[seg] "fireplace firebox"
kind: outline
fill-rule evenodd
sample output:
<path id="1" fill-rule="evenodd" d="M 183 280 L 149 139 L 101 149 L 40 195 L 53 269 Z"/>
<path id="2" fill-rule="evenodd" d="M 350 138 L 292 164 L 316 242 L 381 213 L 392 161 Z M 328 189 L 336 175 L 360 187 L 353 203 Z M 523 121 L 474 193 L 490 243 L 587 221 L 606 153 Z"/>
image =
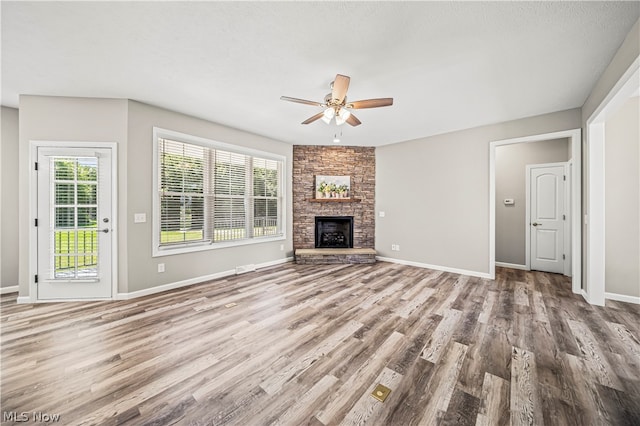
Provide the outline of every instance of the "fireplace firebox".
<path id="1" fill-rule="evenodd" d="M 315 216 L 315 248 L 353 248 L 353 216 Z"/>

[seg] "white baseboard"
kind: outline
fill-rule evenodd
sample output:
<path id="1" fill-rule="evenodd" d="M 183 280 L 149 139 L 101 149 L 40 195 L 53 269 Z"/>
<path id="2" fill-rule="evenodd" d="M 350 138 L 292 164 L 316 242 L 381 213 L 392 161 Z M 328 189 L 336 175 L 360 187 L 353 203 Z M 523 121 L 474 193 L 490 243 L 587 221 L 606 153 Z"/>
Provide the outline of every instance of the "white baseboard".
<path id="1" fill-rule="evenodd" d="M 581 289 L 580 293 L 587 303 L 597 306 L 605 306 L 604 302 L 604 298 L 602 302 L 603 303 L 596 303 L 593 301 L 591 299 L 590 295 L 583 289 Z"/>
<path id="2" fill-rule="evenodd" d="M 530 270 L 526 265 L 519 264 L 515 264 L 502 262 L 498 262 L 496 261 L 494 266 L 508 268 L 512 269 L 523 270 L 527 271 Z"/>
<path id="3" fill-rule="evenodd" d="M 236 275 L 236 269 L 235 269 L 220 272 L 213 274 L 193 278 L 150 288 L 127 293 L 118 293 L 115 298 L 115 300 L 127 300 L 175 289 L 187 286 L 201 283 L 234 275 Z M 292 261 L 293 261 L 293 257 L 285 258 L 254 265 L 257 270 L 274 266 Z"/>
<path id="4" fill-rule="evenodd" d="M 263 269 L 268 268 L 286 263 L 295 261 L 293 256 L 282 259 L 278 259 L 274 261 L 265 262 L 260 264 L 256 265 L 256 269 Z"/>
<path id="5" fill-rule="evenodd" d="M 589 296 L 587 292 L 583 289 L 581 289 L 579 293 L 585 300 L 586 302 L 591 304 Z"/>
<path id="6" fill-rule="evenodd" d="M 377 256 L 376 257 L 377 260 L 410 266 L 413 266 L 427 269 L 440 270 L 438 271 L 448 272 L 475 277 L 491 279 L 490 273 L 485 273 L 454 268 L 442 266 L 428 264 L 404 260 L 385 257 Z"/>
<path id="7" fill-rule="evenodd" d="M 640 297 L 635 296 L 631 296 L 613 293 L 605 292 L 605 299 L 630 303 L 635 304 L 640 304 Z"/>
<path id="8" fill-rule="evenodd" d="M 16 301 L 17 303 L 18 304 L 29 304 L 33 303 L 30 297 L 26 296 L 28 297 L 21 296 L 23 297 L 18 297 Z"/>
<path id="9" fill-rule="evenodd" d="M 19 287 L 16 285 L 14 286 L 12 286 L 0 287 L 0 294 L 5 294 L 17 292 L 19 291 Z"/>

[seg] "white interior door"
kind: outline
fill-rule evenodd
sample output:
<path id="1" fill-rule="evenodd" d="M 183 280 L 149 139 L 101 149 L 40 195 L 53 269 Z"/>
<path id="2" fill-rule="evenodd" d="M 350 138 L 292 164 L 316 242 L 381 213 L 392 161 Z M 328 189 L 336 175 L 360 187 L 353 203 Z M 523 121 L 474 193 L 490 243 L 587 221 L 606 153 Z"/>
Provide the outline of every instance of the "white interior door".
<path id="1" fill-rule="evenodd" d="M 111 149 L 63 148 L 39 147 L 38 152 L 37 177 L 38 192 L 37 221 L 37 300 L 66 299 L 70 300 L 112 298 L 112 264 L 111 260 L 112 228 Z"/>
<path id="2" fill-rule="evenodd" d="M 530 187 L 530 251 L 531 269 L 541 271 L 557 273 L 564 273 L 564 233 L 566 216 L 564 203 L 565 197 L 564 180 L 565 164 L 557 165 L 536 165 L 528 166 Z"/>

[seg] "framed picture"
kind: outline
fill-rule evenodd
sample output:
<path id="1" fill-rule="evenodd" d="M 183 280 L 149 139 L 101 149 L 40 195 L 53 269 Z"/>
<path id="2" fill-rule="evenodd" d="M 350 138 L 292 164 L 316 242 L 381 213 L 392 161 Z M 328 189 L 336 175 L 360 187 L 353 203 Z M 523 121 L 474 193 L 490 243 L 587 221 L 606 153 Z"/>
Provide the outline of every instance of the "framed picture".
<path id="1" fill-rule="evenodd" d="M 315 178 L 315 195 L 316 199 L 346 198 L 350 198 L 351 189 L 350 186 L 350 176 L 333 176 L 317 175 Z"/>

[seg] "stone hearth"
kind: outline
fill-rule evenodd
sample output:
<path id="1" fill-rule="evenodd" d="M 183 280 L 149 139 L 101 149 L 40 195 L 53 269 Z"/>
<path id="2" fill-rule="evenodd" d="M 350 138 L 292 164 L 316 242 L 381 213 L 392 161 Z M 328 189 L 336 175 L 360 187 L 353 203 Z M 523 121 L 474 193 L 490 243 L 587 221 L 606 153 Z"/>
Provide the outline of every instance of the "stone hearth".
<path id="1" fill-rule="evenodd" d="M 320 249 L 297 249 L 295 252 L 295 259 L 297 264 L 351 264 L 376 263 L 376 252 L 374 249 L 364 248 L 343 249 L 329 248 L 322 248 Z"/>

